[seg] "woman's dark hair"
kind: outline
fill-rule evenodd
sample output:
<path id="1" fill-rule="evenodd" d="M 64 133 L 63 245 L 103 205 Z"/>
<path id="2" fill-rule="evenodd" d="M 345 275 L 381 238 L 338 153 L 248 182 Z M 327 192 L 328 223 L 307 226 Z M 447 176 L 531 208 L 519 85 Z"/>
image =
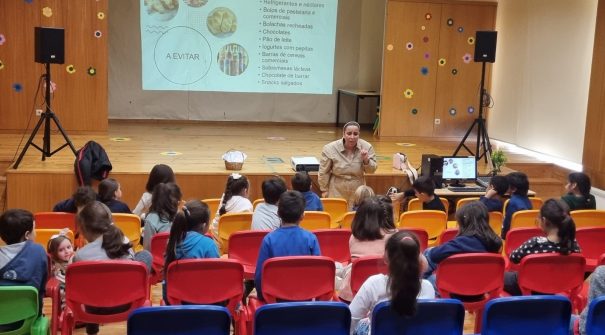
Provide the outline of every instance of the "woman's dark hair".
<path id="1" fill-rule="evenodd" d="M 130 242 L 124 244 L 124 236 L 121 230 L 112 223 L 112 215 L 110 209 L 104 204 L 98 201 L 94 201 L 84 206 L 82 210 L 78 213 L 76 217 L 78 225 L 87 241 L 91 242 L 102 235 L 103 239 L 102 248 L 106 251 L 107 255 L 110 259 L 117 259 L 129 254 L 129 251 L 132 246 Z"/>
<path id="2" fill-rule="evenodd" d="M 584 198 L 584 208 L 593 208 L 592 200 L 590 195 L 591 187 L 591 182 L 589 177 L 585 174 L 581 172 L 573 172 L 568 175 L 568 179 L 569 183 L 575 183 L 578 190 Z"/>
<path id="3" fill-rule="evenodd" d="M 421 288 L 420 269 L 420 264 L 419 257 L 420 251 L 419 242 L 415 234 L 404 231 L 399 231 L 388 239 L 385 248 L 385 254 L 388 259 L 388 267 L 389 271 L 388 286 L 391 297 L 391 308 L 397 313 L 402 316 L 413 316 L 416 311 L 416 300 Z"/>
<path id="4" fill-rule="evenodd" d="M 547 229 L 553 227 L 558 229 L 559 245 L 561 254 L 567 255 L 574 251 L 574 246 L 576 229 L 575 224 L 569 213 L 569 207 L 565 202 L 555 199 L 548 199 L 542 206 L 540 210 L 540 216 L 545 219 L 545 225 Z"/>
<path id="5" fill-rule="evenodd" d="M 163 164 L 156 164 L 150 172 L 146 186 L 146 192 L 152 193 L 156 185 L 160 183 L 175 183 L 175 176 L 173 171 L 170 166 Z"/>
<path id="6" fill-rule="evenodd" d="M 152 203 L 149 212 L 156 212 L 160 219 L 172 222 L 177 212 L 179 203 L 181 200 L 182 195 L 179 186 L 174 183 L 160 183 L 155 186 L 152 195 Z"/>
<path id="7" fill-rule="evenodd" d="M 170 235 L 166 250 L 166 266 L 176 259 L 176 250 L 185 238 L 188 231 L 194 231 L 204 235 L 208 231 L 210 214 L 208 205 L 200 200 L 190 200 L 183 206 L 181 210 L 177 212 L 170 230 Z"/>
<path id="8" fill-rule="evenodd" d="M 112 178 L 107 178 L 99 183 L 98 188 L 98 198 L 100 202 L 106 203 L 111 200 L 115 198 L 115 193 L 120 187 L 118 181 Z"/>
<path id="9" fill-rule="evenodd" d="M 482 203 L 478 201 L 473 201 L 458 209 L 455 215 L 459 228 L 458 236 L 473 236 L 479 239 L 485 247 L 488 252 L 498 253 L 502 246 L 502 239 L 494 232 L 489 224 L 489 215 L 488 208 Z"/>
<path id="10" fill-rule="evenodd" d="M 392 218 L 392 207 L 389 215 L 388 208 L 390 207 L 378 198 L 379 197 L 374 196 L 369 198 L 364 199 L 357 210 L 351 225 L 352 234 L 358 241 L 371 241 L 381 239 L 384 237 L 384 231 L 395 229 Z"/>
<path id="11" fill-rule="evenodd" d="M 239 174 L 231 174 L 228 178 L 223 197 L 221 202 L 219 211 L 219 215 L 223 215 L 227 212 L 225 207 L 227 202 L 235 195 L 240 195 L 244 189 L 248 189 L 249 187 L 248 179 L 244 176 Z"/>

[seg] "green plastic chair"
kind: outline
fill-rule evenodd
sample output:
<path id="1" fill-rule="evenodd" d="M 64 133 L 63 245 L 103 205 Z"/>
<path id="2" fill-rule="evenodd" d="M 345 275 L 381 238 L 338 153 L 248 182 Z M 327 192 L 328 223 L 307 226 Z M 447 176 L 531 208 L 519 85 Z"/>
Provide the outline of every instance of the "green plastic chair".
<path id="1" fill-rule="evenodd" d="M 0 286 L 0 325 L 11 324 L 23 320 L 21 327 L 17 329 L 8 331 L 4 331 L 0 327 L 0 334 L 5 335 L 29 334 L 36 335 L 47 335 L 49 331 L 49 320 L 44 316 L 39 316 L 38 299 L 38 292 L 34 287 L 26 286 Z"/>

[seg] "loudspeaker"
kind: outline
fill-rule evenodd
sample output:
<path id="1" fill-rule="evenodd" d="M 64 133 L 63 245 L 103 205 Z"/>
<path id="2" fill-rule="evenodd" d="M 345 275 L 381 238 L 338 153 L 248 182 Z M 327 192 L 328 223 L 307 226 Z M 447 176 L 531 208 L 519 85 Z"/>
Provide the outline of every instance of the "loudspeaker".
<path id="1" fill-rule="evenodd" d="M 487 62 L 494 63 L 496 54 L 497 35 L 497 31 L 476 31 L 475 43 L 474 60 L 476 62 Z"/>
<path id="2" fill-rule="evenodd" d="M 443 168 L 443 158 L 440 156 L 432 154 L 422 154 L 421 171 L 421 175 L 426 176 L 432 178 L 435 184 L 436 188 L 442 188 L 442 184 L 443 182 L 442 178 Z"/>
<path id="3" fill-rule="evenodd" d="M 35 27 L 35 62 L 44 64 L 47 63 L 64 64 L 64 28 Z"/>

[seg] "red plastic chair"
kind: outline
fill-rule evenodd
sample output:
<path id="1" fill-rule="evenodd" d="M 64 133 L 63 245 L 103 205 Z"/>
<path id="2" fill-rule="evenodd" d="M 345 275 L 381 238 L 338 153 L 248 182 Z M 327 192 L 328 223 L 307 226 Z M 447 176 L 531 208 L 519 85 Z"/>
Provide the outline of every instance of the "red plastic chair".
<path id="1" fill-rule="evenodd" d="M 448 228 L 442 232 L 438 239 L 439 243 L 439 245 L 442 245 L 456 237 L 460 229 L 456 228 Z"/>
<path id="2" fill-rule="evenodd" d="M 186 259 L 172 262 L 166 269 L 166 297 L 170 305 L 193 304 L 206 305 L 224 302 L 235 321 L 235 334 L 245 334 L 242 330 L 247 319 L 245 309 L 238 309 L 238 305 L 241 301 L 243 296 L 243 283 L 244 269 L 242 264 L 236 260 L 230 259 Z"/>
<path id="3" fill-rule="evenodd" d="M 62 326 L 62 334 L 72 334 L 76 322 L 95 323 L 105 323 L 125 321 L 133 310 L 143 306 L 151 306 L 149 279 L 147 269 L 143 263 L 134 261 L 113 260 L 109 261 L 84 261 L 71 264 L 66 270 L 66 306 L 60 317 Z M 86 306 L 103 308 L 124 307 L 112 314 L 94 314 L 85 310 Z"/>
<path id="4" fill-rule="evenodd" d="M 164 271 L 165 255 L 168 242 L 170 234 L 169 232 L 162 232 L 164 233 L 159 233 L 153 236 L 151 240 L 152 267 L 152 271 L 150 281 L 152 285 L 157 283 L 161 281 L 164 277 Z"/>
<path id="5" fill-rule="evenodd" d="M 504 247 L 504 252 L 506 256 L 508 270 L 514 270 L 518 269 L 518 265 L 513 263 L 509 262 L 509 260 L 511 253 L 525 242 L 531 238 L 537 236 L 545 236 L 545 233 L 539 228 L 536 227 L 532 228 L 520 228 L 512 229 L 507 232 L 506 239 Z"/>
<path id="6" fill-rule="evenodd" d="M 388 274 L 388 267 L 384 260 L 384 256 L 376 255 L 371 256 L 365 256 L 358 258 L 354 259 L 352 263 L 351 274 L 351 279 L 350 283 L 351 289 L 353 296 L 357 293 L 365 281 L 371 276 L 377 274 Z"/>
<path id="7" fill-rule="evenodd" d="M 518 278 L 518 283 L 521 290 L 524 295 L 530 295 L 534 292 L 538 292 L 546 294 L 562 294 L 568 297 L 572 302 L 575 311 L 581 311 L 586 302 L 580 295 L 584 281 L 584 271 L 586 263 L 585 258 L 579 254 L 561 255 L 557 253 L 549 253 L 547 254 L 539 254 L 527 256 L 522 259 L 519 267 Z"/>
<path id="8" fill-rule="evenodd" d="M 52 301 L 51 308 L 51 314 L 50 335 L 56 335 L 60 328 L 60 324 L 59 320 L 61 311 L 61 306 L 60 285 L 59 281 L 55 278 L 52 272 L 52 268 L 51 257 L 47 253 L 48 269 L 48 279 L 45 286 L 45 297 L 49 297 Z"/>
<path id="9" fill-rule="evenodd" d="M 599 259 L 605 252 L 605 227 L 592 227 L 588 228 L 580 228 L 576 230 L 576 240 L 581 248 L 582 254 L 586 260 L 586 272 L 593 272 L 597 265 L 598 265 Z"/>
<path id="10" fill-rule="evenodd" d="M 401 227 L 397 230 L 407 231 L 412 233 L 416 235 L 420 243 L 420 250 L 421 252 L 425 250 L 428 246 L 428 242 L 429 238 L 428 232 L 424 229 L 420 228 Z"/>
<path id="11" fill-rule="evenodd" d="M 349 240 L 351 236 L 351 230 L 347 229 L 322 229 L 311 231 L 314 233 L 318 240 L 322 256 L 326 256 L 332 258 L 334 261 L 346 264 L 350 263 L 351 256 L 349 246 Z"/>
<path id="12" fill-rule="evenodd" d="M 74 213 L 58 212 L 39 212 L 34 214 L 34 217 L 36 228 L 41 229 L 58 229 L 69 228 L 71 231 L 76 232 L 76 219 Z"/>
<path id="13" fill-rule="evenodd" d="M 452 298 L 452 295 L 465 296 L 483 296 L 483 298 L 477 301 L 462 301 L 465 309 L 471 312 L 475 312 L 475 328 L 474 333 L 481 333 L 481 319 L 483 312 L 483 308 L 488 301 L 499 296 L 503 288 L 503 281 L 505 266 L 504 258 L 500 254 L 482 253 L 469 253 L 467 254 L 460 254 L 451 256 L 442 261 L 437 268 L 436 275 L 436 285 L 440 295 L 444 298 Z"/>
<path id="14" fill-rule="evenodd" d="M 244 279 L 249 280 L 253 280 L 255 275 L 256 265 L 260 247 L 264 238 L 270 231 L 239 231 L 241 232 L 236 232 L 230 235 L 229 240 L 228 258 L 237 260 L 244 266 Z"/>

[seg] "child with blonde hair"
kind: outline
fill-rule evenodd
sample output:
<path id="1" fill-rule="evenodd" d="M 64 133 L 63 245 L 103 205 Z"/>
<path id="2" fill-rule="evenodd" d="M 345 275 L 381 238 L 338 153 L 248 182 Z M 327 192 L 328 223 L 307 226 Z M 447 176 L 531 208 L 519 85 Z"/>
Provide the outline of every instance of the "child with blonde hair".
<path id="1" fill-rule="evenodd" d="M 373 197 L 375 194 L 372 188 L 366 185 L 360 185 L 356 190 L 354 194 L 352 210 L 356 211 L 364 200 L 368 198 Z"/>

